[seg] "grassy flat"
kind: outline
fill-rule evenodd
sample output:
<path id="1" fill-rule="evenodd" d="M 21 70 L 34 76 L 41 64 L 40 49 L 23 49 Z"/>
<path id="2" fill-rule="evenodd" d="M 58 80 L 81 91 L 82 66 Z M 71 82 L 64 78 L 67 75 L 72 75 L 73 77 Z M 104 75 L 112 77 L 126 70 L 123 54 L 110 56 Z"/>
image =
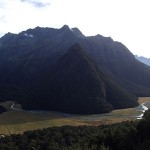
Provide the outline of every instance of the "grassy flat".
<path id="1" fill-rule="evenodd" d="M 138 99 L 139 104 L 145 103 L 146 102 L 150 102 L 150 97 L 139 97 L 139 101 Z"/>
<path id="2" fill-rule="evenodd" d="M 124 121 L 128 120 L 132 120 L 136 118 L 133 116 L 137 116 L 142 112 L 138 112 L 136 108 L 131 108 L 125 109 L 115 110 L 110 113 L 104 114 L 81 115 L 68 115 L 63 113 L 48 111 L 50 112 L 43 111 L 33 112 L 21 110 L 12 110 L 11 107 L 13 103 L 12 101 L 8 101 L 6 102 L 0 103 L 2 105 L 6 107 L 9 111 L 6 112 L 0 115 L 0 134 L 5 134 L 22 133 L 25 131 L 29 130 L 33 130 L 51 127 L 54 126 L 73 125 L 73 126 L 86 125 L 95 125 L 110 124 Z M 139 99 L 139 103 L 150 102 L 150 98 L 148 97 L 140 98 Z M 17 108 L 20 108 L 19 104 L 18 106 L 17 104 Z"/>

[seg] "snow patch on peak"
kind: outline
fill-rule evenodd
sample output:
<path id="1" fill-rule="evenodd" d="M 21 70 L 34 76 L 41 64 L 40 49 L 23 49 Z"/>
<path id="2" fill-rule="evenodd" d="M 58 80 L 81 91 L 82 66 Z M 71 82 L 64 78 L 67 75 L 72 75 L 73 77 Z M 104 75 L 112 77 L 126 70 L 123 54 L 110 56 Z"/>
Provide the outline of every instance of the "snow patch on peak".
<path id="1" fill-rule="evenodd" d="M 31 34 L 24 33 L 25 36 L 33 38 L 34 36 Z"/>

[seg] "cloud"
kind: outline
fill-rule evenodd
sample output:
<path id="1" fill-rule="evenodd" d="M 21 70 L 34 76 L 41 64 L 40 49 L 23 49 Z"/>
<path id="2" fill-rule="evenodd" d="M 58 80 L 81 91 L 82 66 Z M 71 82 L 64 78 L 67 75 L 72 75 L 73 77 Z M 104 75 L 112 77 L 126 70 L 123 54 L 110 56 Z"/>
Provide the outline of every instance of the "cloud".
<path id="1" fill-rule="evenodd" d="M 149 4 L 149 0 L 139 1 L 141 0 L 128 0 L 124 1 L 116 0 L 93 0 L 95 1 L 87 0 L 0 0 L 0 36 L 7 32 L 18 33 L 29 28 L 34 28 L 37 26 L 46 27 L 50 27 L 59 28 L 65 24 L 67 24 L 71 27 L 77 27 L 86 35 L 90 35 L 101 34 L 104 36 L 111 36 L 115 40 L 123 42 L 126 46 L 136 54 L 143 55 L 138 52 L 144 53 L 143 52 L 144 49 L 148 51 L 150 48 L 149 40 L 150 30 L 150 22 L 148 18 L 150 13 Z M 146 51 L 144 52 L 146 56 Z M 149 55 L 150 58 L 150 52 Z"/>
<path id="2" fill-rule="evenodd" d="M 48 2 L 44 2 L 32 0 L 19 0 L 22 2 L 26 2 L 31 4 L 35 7 L 42 8 L 47 6 L 51 4 Z"/>
<path id="3" fill-rule="evenodd" d="M 3 15 L 1 16 L 0 14 L 0 19 L 1 21 L 5 21 L 5 16 Z"/>
<path id="4" fill-rule="evenodd" d="M 1 32 L 0 33 L 0 38 L 6 34 L 7 33 Z"/>

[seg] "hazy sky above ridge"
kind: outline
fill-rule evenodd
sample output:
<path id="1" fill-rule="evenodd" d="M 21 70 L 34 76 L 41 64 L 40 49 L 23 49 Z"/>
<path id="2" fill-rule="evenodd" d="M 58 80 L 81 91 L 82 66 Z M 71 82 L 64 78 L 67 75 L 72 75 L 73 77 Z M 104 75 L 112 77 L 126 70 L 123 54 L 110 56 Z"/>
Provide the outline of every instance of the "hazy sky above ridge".
<path id="1" fill-rule="evenodd" d="M 93 35 L 100 34 L 104 36 L 108 36 L 112 37 L 116 41 L 121 42 L 126 45 L 133 54 L 141 55 L 146 57 L 150 57 L 150 46 L 149 42 L 150 28 L 150 0 L 0 0 L 0 36 L 1 36 L 8 32 L 16 33 L 20 32 L 29 28 L 35 28 L 36 26 L 45 27 L 60 28 L 65 24 L 69 25 L 70 28 L 74 27 L 78 27 L 84 35 Z"/>

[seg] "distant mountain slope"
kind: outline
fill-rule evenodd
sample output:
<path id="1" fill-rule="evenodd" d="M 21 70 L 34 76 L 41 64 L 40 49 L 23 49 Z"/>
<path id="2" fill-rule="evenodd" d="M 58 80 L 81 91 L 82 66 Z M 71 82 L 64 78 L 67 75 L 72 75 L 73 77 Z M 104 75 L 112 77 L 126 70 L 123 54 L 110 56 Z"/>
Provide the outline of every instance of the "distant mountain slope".
<path id="1" fill-rule="evenodd" d="M 135 58 L 141 62 L 149 66 L 150 66 L 150 58 L 142 57 L 144 56 L 139 56 L 135 55 Z"/>
<path id="2" fill-rule="evenodd" d="M 24 106 L 28 106 L 26 108 L 34 109 L 35 108 L 61 111 L 66 112 L 87 114 L 94 113 L 101 113 L 108 112 L 115 108 L 121 108 L 132 107 L 137 105 L 137 98 L 130 93 L 121 88 L 119 85 L 115 84 L 112 80 L 107 77 L 101 72 L 99 70 L 97 66 L 91 58 L 87 56 L 85 52 L 80 46 L 79 44 L 75 44 L 68 50 L 44 77 L 30 88 L 24 95 Z M 25 100 L 28 99 L 28 102 Z"/>

